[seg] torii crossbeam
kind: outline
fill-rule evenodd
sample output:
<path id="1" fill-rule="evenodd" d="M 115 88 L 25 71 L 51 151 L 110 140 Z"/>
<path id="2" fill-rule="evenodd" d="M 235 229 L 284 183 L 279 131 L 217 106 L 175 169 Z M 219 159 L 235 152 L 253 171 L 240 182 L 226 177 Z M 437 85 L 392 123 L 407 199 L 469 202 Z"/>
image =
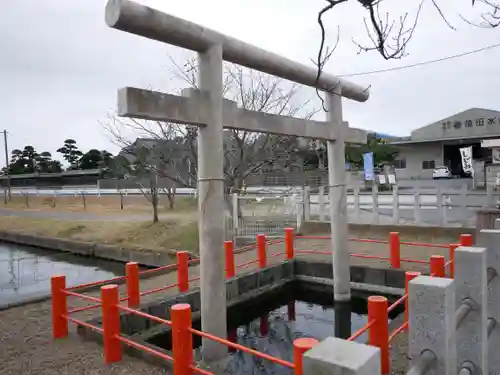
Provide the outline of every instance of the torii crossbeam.
<path id="1" fill-rule="evenodd" d="M 350 281 L 345 182 L 346 178 L 345 165 L 344 142 L 366 143 L 366 133 L 359 129 L 351 129 L 342 118 L 342 97 L 365 102 L 369 96 L 368 90 L 334 76 L 323 73 L 318 81 L 316 70 L 201 26 L 128 0 L 109 0 L 106 9 L 106 21 L 108 26 L 140 36 L 198 52 L 199 60 L 199 90 L 185 90 L 182 96 L 178 96 L 134 88 L 125 88 L 118 91 L 118 114 L 122 116 L 174 122 L 199 126 L 198 143 L 198 181 L 201 296 L 201 312 L 202 330 L 220 337 L 226 337 L 226 297 L 223 250 L 224 232 L 223 157 L 223 127 L 250 131 L 298 136 L 307 138 L 327 140 L 328 152 L 331 228 L 333 253 L 334 295 L 335 301 L 350 301 Z M 326 91 L 325 95 L 328 112 L 326 122 L 306 120 L 251 111 L 238 108 L 234 102 L 223 99 L 222 94 L 223 60 Z M 202 349 L 204 360 L 215 361 L 227 356 L 227 348 L 212 341 L 204 340 Z"/>

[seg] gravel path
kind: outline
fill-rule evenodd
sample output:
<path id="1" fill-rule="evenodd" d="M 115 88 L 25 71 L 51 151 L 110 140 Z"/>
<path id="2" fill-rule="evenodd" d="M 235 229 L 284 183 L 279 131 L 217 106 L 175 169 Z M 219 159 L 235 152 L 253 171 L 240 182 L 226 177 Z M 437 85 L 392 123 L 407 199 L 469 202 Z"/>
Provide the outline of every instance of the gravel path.
<path id="1" fill-rule="evenodd" d="M 69 374 L 73 375 L 82 374 L 136 375 L 141 374 L 165 374 L 169 372 L 144 362 L 127 356 L 119 363 L 109 366 L 104 365 L 102 347 L 93 342 L 85 341 L 77 335 L 73 325 L 68 339 L 53 341 L 51 335 L 50 301 L 10 309 L 0 312 L 0 374 Z M 359 243 L 351 242 L 350 252 L 387 256 L 388 252 L 388 245 Z M 443 254 L 443 252 L 428 248 L 402 246 L 403 257 L 425 260 L 432 254 Z M 145 290 L 175 283 L 176 273 L 154 277 L 141 282 L 141 289 Z M 298 240 L 296 244 L 297 249 L 329 249 L 330 240 Z M 387 267 L 387 262 L 361 259 L 351 257 L 352 264 L 362 264 L 380 267 Z M 257 258 L 254 250 L 237 255 L 237 265 Z M 398 370 L 392 374 L 404 374 L 406 360 L 399 355 L 394 365 Z M 313 259 L 327 262 L 331 260 L 331 256 L 307 255 L 308 259 Z M 396 339 L 395 346 L 404 347 L 406 338 L 404 333 Z M 423 271 L 428 271 L 426 266 L 411 264 L 405 268 Z M 283 251 L 283 245 L 272 245 L 268 253 Z M 87 304 L 71 298 L 69 305 L 74 307 Z M 143 301 L 165 297 L 165 293 L 148 296 Z M 192 276 L 199 274 L 198 266 L 189 270 Z M 75 318 L 84 319 L 89 317 L 90 313 L 81 313 Z M 283 257 L 273 257 L 270 262 L 280 262 Z M 87 293 L 96 296 L 97 292 Z M 193 282 L 192 286 L 197 286 L 197 282 Z M 176 293 L 172 289 L 169 294 Z M 123 292 L 123 286 L 119 289 Z"/>

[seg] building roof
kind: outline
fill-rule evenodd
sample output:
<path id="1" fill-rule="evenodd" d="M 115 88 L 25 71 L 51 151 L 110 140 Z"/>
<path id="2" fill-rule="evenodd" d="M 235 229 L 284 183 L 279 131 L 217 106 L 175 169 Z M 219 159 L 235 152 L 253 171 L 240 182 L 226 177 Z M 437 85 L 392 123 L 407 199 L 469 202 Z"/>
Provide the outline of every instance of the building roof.
<path id="1" fill-rule="evenodd" d="M 412 131 L 410 137 L 403 137 L 394 139 L 391 143 L 401 145 L 407 144 L 424 143 L 442 141 L 450 141 L 475 139 L 486 139 L 500 136 L 500 111 L 491 110 L 482 108 L 471 108 Z"/>

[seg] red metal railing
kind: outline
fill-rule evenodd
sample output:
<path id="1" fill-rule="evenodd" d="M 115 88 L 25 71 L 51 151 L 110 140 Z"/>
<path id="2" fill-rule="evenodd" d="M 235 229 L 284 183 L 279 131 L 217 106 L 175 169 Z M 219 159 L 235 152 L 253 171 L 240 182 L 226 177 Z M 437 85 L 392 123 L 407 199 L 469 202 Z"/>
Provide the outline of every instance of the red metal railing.
<path id="1" fill-rule="evenodd" d="M 171 309 L 172 320 L 166 320 L 120 304 L 118 285 L 106 285 L 101 287 L 101 298 L 93 297 L 68 291 L 65 286 L 65 276 L 53 276 L 51 280 L 52 286 L 52 304 L 53 338 L 65 338 L 68 334 L 68 323 L 70 322 L 84 326 L 102 334 L 104 345 L 104 356 L 106 364 L 117 362 L 122 359 L 122 343 L 169 361 L 173 362 L 174 371 L 175 375 L 187 375 L 195 372 L 207 375 L 214 375 L 210 372 L 196 367 L 193 358 L 192 334 L 215 341 L 230 348 L 244 352 L 286 367 L 294 369 L 294 375 L 302 375 L 302 355 L 318 343 L 317 340 L 301 338 L 294 341 L 294 362 L 289 362 L 235 343 L 230 341 L 192 328 L 190 305 L 184 304 L 174 305 Z M 173 356 L 171 356 L 122 336 L 120 330 L 120 310 L 146 318 L 158 323 L 172 327 L 172 348 Z M 68 296 L 76 297 L 93 302 L 98 302 L 102 308 L 102 328 L 68 316 L 67 301 Z"/>
<path id="2" fill-rule="evenodd" d="M 122 355 L 120 342 L 173 362 L 178 375 L 195 373 L 212 374 L 194 366 L 192 358 L 187 355 L 185 350 L 178 349 L 192 344 L 192 333 L 225 345 L 234 350 L 239 350 L 274 362 L 293 369 L 296 375 L 302 374 L 302 354 L 318 342 L 313 339 L 299 339 L 294 342 L 294 363 L 285 361 L 192 328 L 191 323 L 191 311 L 189 305 L 177 305 L 172 308 L 172 322 L 134 309 L 140 305 L 140 297 L 178 287 L 179 292 L 188 292 L 190 282 L 200 280 L 199 276 L 189 279 L 189 266 L 200 262 L 199 258 L 189 260 L 189 253 L 182 251 L 177 253 L 177 264 L 139 272 L 139 265 L 134 262 L 127 263 L 125 276 L 83 284 L 66 289 L 65 276 L 53 276 L 51 280 L 53 337 L 60 338 L 68 336 L 68 323 L 72 322 L 89 328 L 104 335 L 105 358 L 107 363 L 119 361 Z M 368 323 L 347 340 L 354 340 L 367 331 L 369 336 L 368 343 L 381 348 L 382 374 L 388 374 L 389 358 L 389 344 L 398 334 L 408 329 L 408 287 L 410 280 L 418 276 L 419 272 L 405 272 L 405 294 L 389 306 L 385 297 L 373 296 L 368 299 Z M 450 278 L 454 275 L 454 252 L 458 244 L 442 245 L 435 245 L 424 243 L 401 242 L 398 232 L 391 232 L 388 241 L 363 239 L 352 239 L 360 242 L 389 244 L 389 257 L 355 253 L 350 256 L 369 259 L 388 260 L 393 268 L 401 268 L 401 262 L 410 262 L 430 265 L 430 276 L 444 277 L 448 266 Z M 237 269 L 258 263 L 260 269 L 267 267 L 269 258 L 285 255 L 286 260 L 292 259 L 298 254 L 332 254 L 332 251 L 314 250 L 296 250 L 294 243 L 295 239 L 306 238 L 329 238 L 322 236 L 294 236 L 293 229 L 287 228 L 283 240 L 266 241 L 265 235 L 258 235 L 256 243 L 257 259 L 236 265 L 233 243 L 227 240 L 224 245 L 227 278 L 235 277 Z M 173 357 L 136 342 L 120 335 L 120 325 L 119 314 L 120 310 L 146 318 L 161 324 L 173 326 Z M 177 283 L 141 292 L 139 283 L 141 275 L 172 268 L 177 270 Z M 401 258 L 401 245 L 445 248 L 449 248 L 449 261 L 445 263 L 445 257 L 437 255 L 430 256 L 430 261 Z M 101 307 L 103 316 L 103 327 L 94 326 L 68 315 Z M 388 314 L 404 302 L 405 304 L 405 322 L 389 335 L 388 329 Z M 67 301 L 70 296 L 92 302 L 92 305 L 68 310 Z M 101 286 L 101 298 L 94 297 L 74 292 L 78 288 Z M 268 255 L 267 245 L 284 242 L 285 250 Z M 120 298 L 117 285 L 104 285 L 118 281 L 125 281 L 126 296 Z M 472 235 L 461 235 L 460 246 L 472 246 Z M 120 305 L 126 301 L 128 306 Z"/>
<path id="3" fill-rule="evenodd" d="M 368 345 L 380 347 L 381 357 L 381 369 L 383 375 L 389 374 L 390 370 L 389 347 L 390 342 L 399 334 L 408 330 L 408 314 L 409 310 L 408 301 L 408 291 L 410 281 L 420 275 L 420 272 L 411 272 L 407 271 L 405 274 L 405 294 L 388 307 L 386 297 L 375 296 L 369 297 L 368 304 L 368 323 L 351 336 L 347 341 L 352 341 L 359 337 L 365 332 L 369 331 Z M 437 277 L 445 277 L 445 269 L 449 266 L 449 277 L 454 277 L 454 255 L 455 249 L 459 246 L 472 246 L 472 235 L 463 233 L 460 237 L 460 244 L 440 245 L 435 247 L 448 248 L 450 260 L 446 262 L 443 256 L 434 255 L 430 257 L 430 276 Z M 404 323 L 389 334 L 388 328 L 388 314 L 404 302 L 405 304 L 405 318 Z M 431 247 L 427 243 L 423 247 Z M 419 242 L 417 246 L 423 246 Z M 409 244 L 401 242 L 399 244 Z"/>

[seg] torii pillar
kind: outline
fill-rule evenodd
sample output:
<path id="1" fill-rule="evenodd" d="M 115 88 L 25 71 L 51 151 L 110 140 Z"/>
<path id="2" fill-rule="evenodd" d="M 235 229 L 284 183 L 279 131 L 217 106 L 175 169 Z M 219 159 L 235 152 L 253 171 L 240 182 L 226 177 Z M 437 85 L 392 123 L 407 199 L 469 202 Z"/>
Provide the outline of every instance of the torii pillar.
<path id="1" fill-rule="evenodd" d="M 316 70 L 209 29 L 128 0 L 109 0 L 106 9 L 106 21 L 109 27 L 197 52 L 199 57 L 199 90 L 188 90 L 182 96 L 178 96 L 134 88 L 120 89 L 118 95 L 118 115 L 127 117 L 180 123 L 199 127 L 198 144 L 199 237 L 201 280 L 201 318 L 203 331 L 224 338 L 226 337 L 226 296 L 223 249 L 224 233 L 223 128 L 296 136 L 328 141 L 331 227 L 333 251 L 334 285 L 334 297 L 336 302 L 350 301 L 350 281 L 345 188 L 346 175 L 345 170 L 344 142 L 366 143 L 366 131 L 349 128 L 342 118 L 341 96 L 358 101 L 366 101 L 369 95 L 366 89 L 325 73 L 317 81 Z M 326 91 L 329 112 L 327 122 L 300 119 L 251 111 L 238 108 L 235 103 L 222 98 L 223 60 Z M 228 348 L 204 338 L 202 349 L 203 358 L 209 362 L 216 361 L 226 356 Z"/>

